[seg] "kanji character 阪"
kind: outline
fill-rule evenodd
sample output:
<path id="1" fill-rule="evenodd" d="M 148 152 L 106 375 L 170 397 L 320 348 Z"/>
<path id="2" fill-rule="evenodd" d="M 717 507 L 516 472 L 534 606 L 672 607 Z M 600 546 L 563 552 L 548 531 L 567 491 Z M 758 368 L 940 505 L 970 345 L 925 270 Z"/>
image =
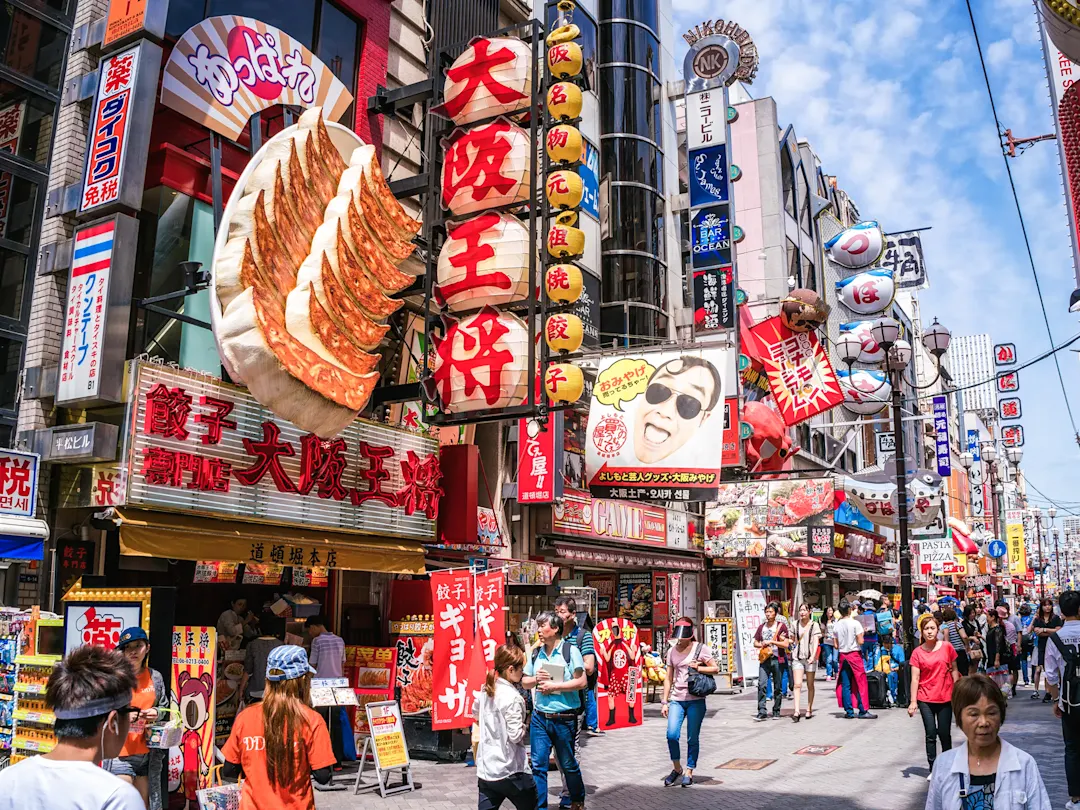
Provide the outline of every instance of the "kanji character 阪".
<path id="1" fill-rule="evenodd" d="M 443 173 L 442 204 L 447 208 L 461 190 L 471 189 L 471 199 L 476 202 L 486 199 L 493 191 L 503 195 L 509 193 L 519 181 L 515 177 L 504 175 L 502 169 L 512 150 L 512 143 L 508 136 L 514 126 L 501 120 L 487 125 L 472 128 L 461 133 L 447 148 Z"/>
<path id="2" fill-rule="evenodd" d="M 353 489 L 350 493 L 352 503 L 358 506 L 370 500 L 375 500 L 392 507 L 397 505 L 396 495 L 383 489 L 383 483 L 390 479 L 390 473 L 385 468 L 385 460 L 393 456 L 393 448 L 389 446 L 372 445 L 364 441 L 359 441 L 359 448 L 360 454 L 369 461 L 368 468 L 359 470 L 358 476 L 369 484 L 366 490 Z"/>
<path id="3" fill-rule="evenodd" d="M 498 348 L 497 344 L 511 330 L 499 320 L 498 312 L 493 308 L 487 307 L 469 319 L 453 324 L 436 349 L 439 361 L 433 375 L 443 403 L 454 402 L 453 376 L 458 375 L 464 378 L 463 395 L 469 397 L 480 389 L 487 403 L 493 406 L 502 396 L 502 380 L 504 368 L 515 359 L 509 348 Z M 480 381 L 486 377 L 487 383 Z"/>
<path id="4" fill-rule="evenodd" d="M 344 439 L 323 440 L 313 434 L 307 434 L 301 440 L 301 471 L 297 489 L 301 494 L 308 495 L 317 485 L 319 497 L 325 499 L 344 500 L 350 492 L 343 486 L 341 478 L 347 464 L 345 453 L 347 447 Z"/>
<path id="5" fill-rule="evenodd" d="M 452 239 L 465 241 L 465 248 L 449 257 L 450 264 L 455 268 L 463 269 L 465 274 L 461 280 L 439 285 L 439 291 L 444 300 L 449 301 L 460 293 L 471 291 L 479 287 L 493 287 L 499 290 L 509 290 L 513 283 L 508 275 L 499 271 L 483 273 L 479 269 L 480 263 L 494 258 L 496 252 L 490 241 L 482 243 L 483 236 L 499 224 L 500 218 L 498 214 L 490 213 L 475 217 L 456 226 L 448 226 L 448 235 Z"/>
<path id="6" fill-rule="evenodd" d="M 191 408 L 192 398 L 181 387 L 169 388 L 163 383 L 156 383 L 145 396 L 146 405 L 143 423 L 143 432 L 147 434 L 186 440 L 189 435 L 186 425 Z"/>
<path id="7" fill-rule="evenodd" d="M 233 402 L 203 395 L 200 399 L 200 404 L 211 409 L 209 413 L 200 413 L 195 416 L 196 421 L 207 426 L 206 433 L 200 437 L 202 443 L 211 445 L 220 443 L 222 436 L 223 429 L 235 430 L 237 426 L 236 421 L 226 419 L 235 407 Z"/>
<path id="8" fill-rule="evenodd" d="M 429 454 L 422 462 L 414 451 L 409 450 L 406 455 L 406 459 L 400 462 L 404 483 L 404 487 L 395 493 L 396 505 L 403 507 L 406 515 L 411 515 L 421 510 L 429 520 L 438 518 L 439 499 L 444 492 L 439 485 L 442 475 L 438 458 L 435 453 Z"/>
<path id="9" fill-rule="evenodd" d="M 442 106 L 442 110 L 451 120 L 459 115 L 482 86 L 497 101 L 503 104 L 508 104 L 527 98 L 522 92 L 499 82 L 493 74 L 496 70 L 512 62 L 517 58 L 515 53 L 507 47 L 501 46 L 493 50 L 491 40 L 481 38 L 472 43 L 474 58 L 471 62 L 458 66 L 446 71 L 447 78 L 453 82 L 465 81 L 465 85 L 453 97 L 446 100 Z"/>
<path id="10" fill-rule="evenodd" d="M 250 486 L 256 485 L 268 472 L 279 492 L 297 492 L 296 487 L 281 465 L 281 456 L 295 456 L 295 451 L 290 442 L 280 441 L 280 430 L 276 424 L 270 421 L 262 423 L 263 433 L 263 441 L 257 441 L 247 438 L 243 439 L 245 450 L 256 459 L 252 466 L 243 470 L 233 470 L 233 474 L 242 484 Z"/>

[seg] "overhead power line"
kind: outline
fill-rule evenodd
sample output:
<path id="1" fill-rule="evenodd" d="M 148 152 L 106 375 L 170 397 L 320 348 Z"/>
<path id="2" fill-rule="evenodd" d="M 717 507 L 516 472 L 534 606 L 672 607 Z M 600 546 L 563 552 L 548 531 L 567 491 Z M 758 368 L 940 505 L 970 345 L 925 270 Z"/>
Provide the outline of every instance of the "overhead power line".
<path id="1" fill-rule="evenodd" d="M 1002 159 L 1004 163 L 1022 234 L 1044 321 L 1051 346 L 1055 345 L 1029 238 L 1009 160 L 1002 150 Z M 980 40 L 970 0 L 966 0 L 966 5 L 996 128 L 999 145 L 1003 129 L 996 110 L 996 105 Z M 1070 404 L 1058 358 L 1055 353 L 1054 361 L 1066 408 L 1076 442 L 1080 446 L 1080 437 Z"/>

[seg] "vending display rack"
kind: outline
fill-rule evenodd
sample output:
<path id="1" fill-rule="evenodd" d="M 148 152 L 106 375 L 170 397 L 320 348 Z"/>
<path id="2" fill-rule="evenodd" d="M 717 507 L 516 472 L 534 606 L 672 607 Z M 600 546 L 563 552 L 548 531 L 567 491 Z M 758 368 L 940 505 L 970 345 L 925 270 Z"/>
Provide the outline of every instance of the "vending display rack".
<path id="1" fill-rule="evenodd" d="M 18 633 L 7 633 L 0 636 L 0 757 L 7 756 L 11 748 L 13 732 L 13 715 L 15 706 L 14 693 L 16 666 L 15 662 L 20 646 L 20 638 Z"/>
<path id="2" fill-rule="evenodd" d="M 55 718 L 45 705 L 45 693 L 48 679 L 61 657 L 53 655 L 21 655 L 16 657 L 16 676 L 14 688 L 14 700 L 11 762 L 15 763 L 27 757 L 49 752 L 55 747 L 56 741 L 53 729 Z"/>

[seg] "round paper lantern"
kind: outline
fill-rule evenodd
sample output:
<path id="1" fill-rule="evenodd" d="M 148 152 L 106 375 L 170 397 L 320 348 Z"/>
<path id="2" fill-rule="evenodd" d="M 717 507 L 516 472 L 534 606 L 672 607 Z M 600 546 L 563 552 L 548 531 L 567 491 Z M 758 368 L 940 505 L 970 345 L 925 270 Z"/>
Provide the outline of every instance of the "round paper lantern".
<path id="1" fill-rule="evenodd" d="M 447 227 L 448 238 L 441 248 L 437 265 L 437 284 L 434 289 L 438 302 L 453 311 L 476 309 L 489 304 L 504 304 L 526 299 L 529 293 L 528 276 L 528 228 L 512 215 L 487 212 Z"/>
<path id="2" fill-rule="evenodd" d="M 566 124 L 559 124 L 549 130 L 546 137 L 547 149 L 550 160 L 559 163 L 576 163 L 581 159 L 583 143 L 581 132 L 574 126 Z"/>
<path id="3" fill-rule="evenodd" d="M 431 344 L 436 352 L 431 382 L 443 410 L 452 413 L 511 407 L 525 402 L 528 394 L 528 332 L 524 323 L 514 315 L 500 312 L 493 307 L 485 307 L 479 312 L 460 319 L 446 319 L 447 329 L 443 336 L 432 335 Z"/>
<path id="4" fill-rule="evenodd" d="M 854 369 L 850 373 L 844 369 L 837 369 L 836 373 L 844 398 L 844 407 L 851 412 L 862 415 L 870 415 L 878 413 L 887 406 L 891 393 L 891 385 L 883 372 L 866 369 Z"/>
<path id="5" fill-rule="evenodd" d="M 583 66 L 583 53 L 580 44 L 570 41 L 553 44 L 548 50 L 547 58 L 549 70 L 553 77 L 561 80 L 575 77 L 581 73 Z"/>
<path id="6" fill-rule="evenodd" d="M 892 272 L 888 270 L 869 270 L 836 282 L 837 296 L 845 307 L 860 315 L 869 315 L 881 312 L 889 307 L 895 294 L 895 285 Z"/>
<path id="7" fill-rule="evenodd" d="M 547 241 L 547 251 L 552 257 L 561 259 L 578 257 L 584 252 L 585 236 L 581 229 L 574 227 L 577 221 L 577 214 L 573 211 L 564 211 L 555 216 L 555 221 L 549 231 Z"/>
<path id="8" fill-rule="evenodd" d="M 519 39 L 507 37 L 493 38 L 475 37 L 446 72 L 443 103 L 432 110 L 450 119 L 458 126 L 505 113 L 510 113 L 528 105 L 531 94 L 532 46 Z"/>
<path id="9" fill-rule="evenodd" d="M 445 154 L 442 182 L 442 205 L 456 217 L 523 201 L 529 198 L 531 190 L 530 149 L 529 135 L 526 131 L 504 119 L 498 119 L 488 124 L 457 130 L 443 143 Z"/>
<path id="10" fill-rule="evenodd" d="M 885 350 L 877 343 L 872 334 L 873 320 L 863 320 L 839 325 L 839 329 L 841 336 L 848 332 L 860 340 L 861 344 L 861 352 L 856 362 L 872 364 L 880 362 L 885 356 Z"/>
<path id="11" fill-rule="evenodd" d="M 581 397 L 584 387 L 584 377 L 581 369 L 572 363 L 558 363 L 549 365 L 546 371 L 544 380 L 545 390 L 550 400 L 557 403 L 570 403 L 577 402 Z"/>
<path id="12" fill-rule="evenodd" d="M 577 266 L 570 264 L 558 264 L 548 268 L 545 274 L 545 288 L 549 298 L 553 301 L 559 303 L 574 303 L 580 298 L 583 288 L 583 279 L 582 272 Z"/>
<path id="13" fill-rule="evenodd" d="M 831 308 L 823 302 L 819 294 L 814 291 L 800 288 L 791 291 L 787 297 L 781 301 L 780 310 L 780 318 L 782 323 L 794 332 L 810 332 L 821 326 L 827 319 Z"/>
<path id="14" fill-rule="evenodd" d="M 882 230 L 876 221 L 866 221 L 857 224 L 845 230 L 828 240 L 824 245 L 826 251 L 833 262 L 850 269 L 860 269 L 876 263 L 884 250 L 885 238 Z"/>
<path id="15" fill-rule="evenodd" d="M 547 109 L 554 119 L 562 121 L 575 120 L 581 116 L 583 105 L 583 97 L 581 89 L 576 85 L 570 82 L 559 82 L 551 86 L 547 94 Z"/>
<path id="16" fill-rule="evenodd" d="M 1064 0 L 1039 0 L 1039 6 L 1043 23 L 1051 41 L 1058 50 L 1074 62 L 1080 61 L 1080 11 L 1075 4 Z"/>
<path id="17" fill-rule="evenodd" d="M 571 314 L 556 314 L 548 317 L 545 327 L 545 339 L 550 350 L 558 352 L 575 352 L 581 347 L 583 340 L 583 325 L 581 320 L 578 316 Z"/>
<path id="18" fill-rule="evenodd" d="M 578 207 L 582 202 L 584 191 L 584 186 L 581 176 L 574 170 L 558 170 L 549 175 L 546 182 L 546 193 L 549 204 L 555 209 L 570 209 Z"/>

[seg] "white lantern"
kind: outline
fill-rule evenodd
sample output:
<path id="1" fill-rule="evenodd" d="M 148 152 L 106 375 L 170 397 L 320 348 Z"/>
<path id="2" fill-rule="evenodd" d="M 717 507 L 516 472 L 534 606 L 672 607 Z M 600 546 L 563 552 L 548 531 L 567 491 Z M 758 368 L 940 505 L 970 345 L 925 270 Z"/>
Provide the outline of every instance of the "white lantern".
<path id="1" fill-rule="evenodd" d="M 500 312 L 489 306 L 460 320 L 447 319 L 448 327 L 443 337 L 432 336 L 435 358 L 432 380 L 443 411 L 453 413 L 506 408 L 524 404 L 528 394 L 528 334 L 525 323 L 514 315 Z"/>
<path id="2" fill-rule="evenodd" d="M 855 369 L 850 372 L 839 368 L 836 373 L 844 398 L 844 407 L 851 412 L 862 415 L 870 415 L 878 413 L 886 406 L 891 395 L 891 385 L 883 372 L 865 369 Z"/>
<path id="3" fill-rule="evenodd" d="M 496 38 L 476 37 L 446 71 L 443 103 L 434 108 L 435 112 L 448 118 L 458 126 L 516 111 L 528 105 L 531 94 L 531 46 L 519 39 L 506 37 Z"/>
<path id="4" fill-rule="evenodd" d="M 529 197 L 531 189 L 530 146 L 528 132 L 504 119 L 498 119 L 487 124 L 456 131 L 442 143 L 445 150 L 441 198 L 443 207 L 449 209 L 454 216 L 461 216 L 524 201 Z"/>
<path id="5" fill-rule="evenodd" d="M 884 249 L 885 238 L 882 230 L 876 221 L 868 221 L 859 223 L 843 231 L 825 242 L 824 247 L 832 261 L 848 269 L 859 269 L 873 265 L 880 257 Z"/>
<path id="6" fill-rule="evenodd" d="M 511 215 L 488 212 L 447 227 L 448 238 L 440 251 L 437 268 L 438 280 L 435 296 L 453 311 L 472 310 L 487 305 L 500 305 L 526 299 L 528 295 L 529 241 L 527 226 Z"/>
<path id="7" fill-rule="evenodd" d="M 1061 0 L 1039 0 L 1039 9 L 1048 36 L 1055 47 L 1073 62 L 1080 61 L 1080 11 L 1075 4 Z"/>
<path id="8" fill-rule="evenodd" d="M 841 339 L 846 335 L 852 335 L 861 342 L 862 350 L 855 362 L 868 363 L 872 364 L 880 362 L 885 356 L 885 351 L 877 341 L 871 331 L 875 321 L 863 320 L 840 325 L 839 330 Z"/>
<path id="9" fill-rule="evenodd" d="M 895 285 L 892 272 L 887 270 L 869 270 L 836 282 L 837 296 L 844 306 L 859 315 L 871 315 L 881 312 L 889 307 L 895 294 Z"/>

